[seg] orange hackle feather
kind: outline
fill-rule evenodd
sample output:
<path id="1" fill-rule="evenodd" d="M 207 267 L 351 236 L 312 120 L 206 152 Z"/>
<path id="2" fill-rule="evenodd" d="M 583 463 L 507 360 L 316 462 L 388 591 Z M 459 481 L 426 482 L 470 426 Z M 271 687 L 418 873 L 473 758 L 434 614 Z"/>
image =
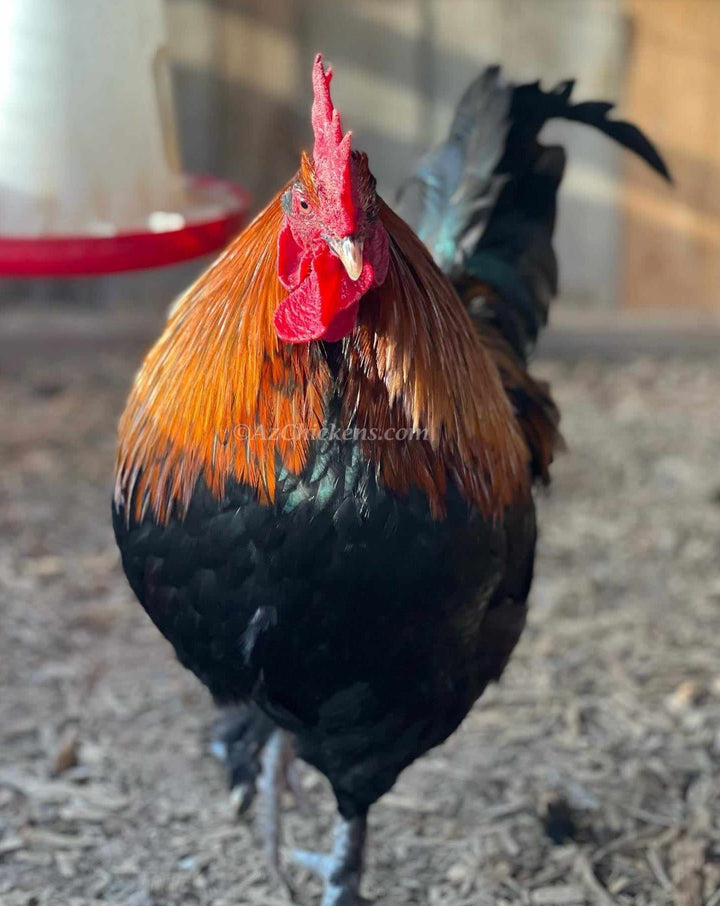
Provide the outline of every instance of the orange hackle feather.
<path id="1" fill-rule="evenodd" d="M 185 512 L 198 480 L 201 476 L 215 497 L 221 498 L 230 476 L 253 487 L 262 501 L 272 501 L 275 493 L 276 456 L 291 473 L 302 470 L 310 437 L 320 429 L 329 377 L 328 369 L 317 347 L 310 345 L 286 345 L 277 340 L 272 317 L 285 292 L 277 277 L 277 241 L 283 215 L 279 194 L 178 303 L 159 341 L 146 358 L 137 377 L 119 427 L 120 442 L 117 465 L 116 498 L 137 519 L 148 510 L 162 523 Z"/>
<path id="2" fill-rule="evenodd" d="M 273 328 L 273 314 L 286 293 L 277 277 L 277 242 L 282 223 L 280 194 L 180 300 L 163 334 L 142 365 L 121 420 L 115 500 L 136 520 L 149 511 L 160 522 L 184 515 L 200 478 L 220 500 L 230 478 L 251 486 L 262 502 L 273 502 L 278 465 L 297 475 L 305 466 L 309 441 L 321 431 L 331 378 L 320 344 L 282 344 Z M 390 265 L 385 283 L 362 298 L 357 328 L 343 341 L 344 363 L 338 380 L 344 397 L 345 426 L 366 431 L 361 450 L 374 467 L 380 484 L 401 496 L 416 487 L 427 495 L 434 516 L 443 518 L 448 482 L 453 481 L 466 499 L 492 518 L 529 493 L 529 454 L 490 354 L 484 349 L 459 298 L 412 230 L 381 201 L 378 212 L 390 238 Z M 297 177 L 313 192 L 313 164 L 305 155 Z M 422 435 L 408 440 L 392 439 L 400 428 Z"/>
<path id="3" fill-rule="evenodd" d="M 506 507 L 525 498 L 529 492 L 528 450 L 505 393 L 495 364 L 480 340 L 458 296 L 411 228 L 381 201 L 380 216 L 390 238 L 390 264 L 386 282 L 363 299 L 357 329 L 346 341 L 346 404 L 348 420 L 352 417 L 359 428 L 391 429 L 390 437 L 400 428 L 415 432 L 416 438 L 407 442 L 364 442 L 365 454 L 376 463 L 380 482 L 401 495 L 416 487 L 427 493 L 434 516 L 443 517 L 448 480 L 456 482 L 463 496 L 488 516 L 499 517 Z"/>

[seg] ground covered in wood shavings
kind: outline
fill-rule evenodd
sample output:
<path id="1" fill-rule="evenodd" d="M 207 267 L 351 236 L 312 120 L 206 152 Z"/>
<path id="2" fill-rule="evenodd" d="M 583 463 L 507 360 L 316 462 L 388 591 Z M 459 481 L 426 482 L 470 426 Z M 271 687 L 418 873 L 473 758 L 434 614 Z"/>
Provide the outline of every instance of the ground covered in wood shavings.
<path id="1" fill-rule="evenodd" d="M 720 363 L 645 360 L 629 364 L 539 363 L 538 370 L 554 382 L 570 450 L 556 465 L 553 491 L 540 499 L 542 533 L 530 624 L 502 684 L 490 691 L 452 740 L 413 767 L 372 813 L 366 892 L 382 904 L 580 906 L 587 904 L 709 906 L 720 901 Z M 251 821 L 233 819 L 219 766 L 208 756 L 206 732 L 214 713 L 205 691 L 176 664 L 168 648 L 133 601 L 120 572 L 109 526 L 108 506 L 115 425 L 137 356 L 114 354 L 61 362 L 28 360 L 0 379 L 0 901 L 5 906 L 74 906 L 111 903 L 129 906 L 232 906 L 286 902 L 267 880 Z M 313 820 L 287 811 L 286 844 L 326 845 L 333 811 L 324 783 L 308 772 L 304 779 L 319 811 Z M 303 903 L 313 902 L 314 882 L 296 872 Z"/>

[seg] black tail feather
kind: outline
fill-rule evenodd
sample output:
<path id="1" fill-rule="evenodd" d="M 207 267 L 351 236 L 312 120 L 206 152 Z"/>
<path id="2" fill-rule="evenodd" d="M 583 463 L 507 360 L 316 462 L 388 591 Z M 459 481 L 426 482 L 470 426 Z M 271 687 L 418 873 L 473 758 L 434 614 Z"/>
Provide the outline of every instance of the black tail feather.
<path id="1" fill-rule="evenodd" d="M 564 81 L 548 92 L 537 82 L 514 87 L 503 80 L 499 67 L 488 67 L 463 95 L 447 141 L 424 157 L 407 185 L 420 185 L 422 189 L 414 217 L 406 215 L 445 272 L 452 278 L 467 301 L 473 300 L 474 317 L 492 322 L 523 360 L 546 321 L 550 303 L 558 288 L 557 264 L 553 244 L 558 192 L 566 166 L 563 148 L 542 146 L 537 137 L 549 120 L 562 119 L 594 127 L 636 155 L 670 182 L 670 172 L 658 151 L 640 129 L 630 123 L 608 118 L 615 105 L 597 100 L 572 104 L 573 81 Z M 474 284 L 478 287 L 475 296 L 468 289 Z"/>
<path id="2" fill-rule="evenodd" d="M 653 144 L 638 127 L 626 121 L 608 119 L 609 115 L 615 108 L 615 104 L 602 101 L 589 101 L 572 104 L 571 99 L 575 84 L 573 79 L 558 84 L 552 91 L 544 92 L 539 81 L 514 88 L 510 114 L 512 124 L 507 141 L 506 156 L 515 156 L 526 142 L 534 140 L 545 123 L 553 119 L 562 119 L 594 127 L 642 159 L 665 179 L 672 183 L 672 178 L 665 162 Z M 498 169 L 504 169 L 511 161 L 504 158 Z"/>

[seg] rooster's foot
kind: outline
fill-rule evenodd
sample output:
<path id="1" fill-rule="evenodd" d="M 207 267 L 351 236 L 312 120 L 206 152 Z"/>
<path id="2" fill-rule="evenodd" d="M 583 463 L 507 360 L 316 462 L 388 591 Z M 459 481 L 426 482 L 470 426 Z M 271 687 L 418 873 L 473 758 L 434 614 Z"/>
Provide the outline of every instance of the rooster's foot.
<path id="1" fill-rule="evenodd" d="M 292 856 L 296 862 L 321 878 L 324 883 L 324 890 L 321 906 L 372 906 L 368 902 L 360 897 L 359 892 L 366 832 L 366 816 L 361 816 L 348 820 L 340 818 L 336 828 L 333 849 L 330 854 L 321 854 L 300 850 L 293 851 Z"/>
<path id="2" fill-rule="evenodd" d="M 262 752 L 277 727 L 255 704 L 238 705 L 215 723 L 211 732 L 210 753 L 226 767 L 232 807 L 238 816 L 244 815 L 256 798 L 258 781 L 262 768 Z M 299 813 L 305 817 L 315 814 L 315 809 L 302 783 L 301 764 L 296 758 L 289 738 L 283 752 L 283 763 L 282 790 L 287 789 L 292 795 Z"/>
<path id="3" fill-rule="evenodd" d="M 242 704 L 232 709 L 215 724 L 211 732 L 210 752 L 226 767 L 231 802 L 237 814 L 241 815 L 247 811 L 255 799 L 258 779 L 262 769 L 261 758 L 263 750 L 276 728 L 272 721 L 254 704 Z"/>

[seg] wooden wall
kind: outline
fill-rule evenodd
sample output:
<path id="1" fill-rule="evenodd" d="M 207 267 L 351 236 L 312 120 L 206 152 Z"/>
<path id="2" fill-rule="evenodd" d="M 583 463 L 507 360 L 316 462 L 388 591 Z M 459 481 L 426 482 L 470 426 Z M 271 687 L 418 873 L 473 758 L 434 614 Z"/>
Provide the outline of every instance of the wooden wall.
<path id="1" fill-rule="evenodd" d="M 698 309 L 720 312 L 720 2 L 713 0 L 627 0 L 626 13 L 632 26 L 626 94 L 628 111 L 642 121 L 663 147 L 675 177 L 675 187 L 671 193 L 631 162 L 626 162 L 622 197 L 623 219 L 622 300 L 628 307 L 661 307 L 694 315 Z"/>

